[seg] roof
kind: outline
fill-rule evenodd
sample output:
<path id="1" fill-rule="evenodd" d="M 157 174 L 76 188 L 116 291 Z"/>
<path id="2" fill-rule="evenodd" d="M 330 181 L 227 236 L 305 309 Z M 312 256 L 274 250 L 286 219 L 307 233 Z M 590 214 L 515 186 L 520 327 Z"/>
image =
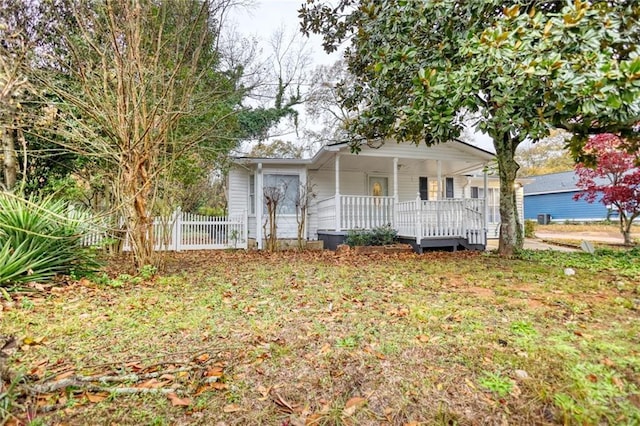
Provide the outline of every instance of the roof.
<path id="1" fill-rule="evenodd" d="M 245 156 L 239 157 L 233 157 L 233 162 L 237 164 L 257 164 L 262 163 L 266 164 L 288 166 L 317 164 L 326 161 L 326 156 L 336 152 L 350 148 L 349 142 L 341 142 L 326 145 L 319 149 L 317 153 L 311 158 L 300 159 L 286 158 L 269 158 L 249 157 Z M 495 154 L 464 141 L 455 138 L 452 142 L 457 143 L 462 150 L 471 153 L 476 157 L 482 158 L 485 162 L 495 157 Z M 401 143 L 397 145 L 406 145 L 406 143 Z M 386 143 L 391 144 L 393 140 Z"/>
<path id="2" fill-rule="evenodd" d="M 532 176 L 533 181 L 524 187 L 524 195 L 528 195 L 552 193 L 560 192 L 579 191 L 580 189 L 576 187 L 577 178 L 574 171 L 569 171 L 567 172 L 562 172 L 536 176 Z"/>
<path id="3" fill-rule="evenodd" d="M 524 195 L 539 195 L 544 194 L 581 191 L 582 189 L 577 187 L 576 185 L 578 178 L 574 171 L 567 171 L 569 172 L 564 172 L 528 177 L 533 181 L 524 187 Z M 605 178 L 596 178 L 595 180 L 598 185 L 607 185 L 611 182 Z"/>

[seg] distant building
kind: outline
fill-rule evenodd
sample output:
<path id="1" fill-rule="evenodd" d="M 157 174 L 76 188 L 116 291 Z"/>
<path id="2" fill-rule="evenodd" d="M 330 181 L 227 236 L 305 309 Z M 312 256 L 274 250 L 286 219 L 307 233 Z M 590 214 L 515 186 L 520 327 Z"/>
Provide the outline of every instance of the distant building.
<path id="1" fill-rule="evenodd" d="M 529 177 L 533 181 L 524 186 L 524 219 L 559 221 L 600 221 L 618 217 L 616 211 L 609 209 L 597 199 L 594 203 L 589 203 L 582 199 L 575 201 L 573 196 L 582 191 L 575 185 L 578 179 L 574 171 L 570 171 Z"/>

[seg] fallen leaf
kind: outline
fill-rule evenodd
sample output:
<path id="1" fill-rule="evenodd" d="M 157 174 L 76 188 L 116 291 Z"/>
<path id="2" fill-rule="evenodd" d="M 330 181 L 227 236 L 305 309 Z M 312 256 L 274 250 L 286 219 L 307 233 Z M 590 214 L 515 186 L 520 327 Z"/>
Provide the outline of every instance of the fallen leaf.
<path id="1" fill-rule="evenodd" d="M 132 371 L 137 372 L 143 370 L 144 368 L 142 365 L 137 362 L 132 362 L 125 364 L 127 367 L 131 368 Z"/>
<path id="2" fill-rule="evenodd" d="M 427 343 L 429 340 L 429 336 L 425 335 L 418 335 L 417 337 L 416 335 L 416 340 L 417 340 L 422 343 Z"/>
<path id="3" fill-rule="evenodd" d="M 403 426 L 419 426 L 420 424 L 420 422 L 416 421 L 411 421 L 409 422 L 404 424 Z"/>
<path id="4" fill-rule="evenodd" d="M 367 399 L 360 397 L 351 397 L 346 403 L 343 412 L 344 416 L 349 416 L 353 415 L 356 411 L 367 403 Z"/>
<path id="5" fill-rule="evenodd" d="M 192 402 L 189 398 L 180 398 L 177 394 L 173 393 L 170 393 L 166 395 L 171 402 L 172 406 L 190 406 Z"/>
<path id="6" fill-rule="evenodd" d="M 610 359 L 606 357 L 600 362 L 604 365 L 608 367 L 614 367 L 615 365 L 615 363 Z"/>
<path id="7" fill-rule="evenodd" d="M 242 409 L 239 405 L 235 404 L 230 404 L 223 407 L 223 412 L 226 413 L 231 413 L 241 411 Z"/>
<path id="8" fill-rule="evenodd" d="M 612 377 L 611 379 L 612 383 L 618 387 L 621 391 L 625 389 L 624 381 L 619 378 L 620 377 Z"/>
<path id="9" fill-rule="evenodd" d="M 281 396 L 279 394 L 275 393 L 272 397 L 273 401 L 279 406 L 281 410 L 289 414 L 291 414 L 295 412 L 295 408 L 299 405 L 295 404 L 292 404 L 287 401 Z"/>
<path id="10" fill-rule="evenodd" d="M 197 357 L 196 356 L 196 361 L 203 363 L 209 360 L 210 359 L 210 355 L 207 353 L 205 353 L 201 355 Z"/>
<path id="11" fill-rule="evenodd" d="M 175 379 L 175 376 L 171 374 L 164 374 L 160 376 L 161 381 L 162 380 L 167 380 L 171 381 Z"/>
<path id="12" fill-rule="evenodd" d="M 223 375 L 223 368 L 221 367 L 215 366 L 211 368 L 205 373 L 206 378 L 207 377 L 222 377 Z"/>
<path id="13" fill-rule="evenodd" d="M 157 389 L 162 387 L 168 383 L 166 382 L 161 382 L 154 378 L 145 381 L 137 385 L 136 387 L 139 388 Z"/>
<path id="14" fill-rule="evenodd" d="M 56 381 L 60 381 L 73 376 L 75 373 L 76 372 L 72 370 L 58 375 L 53 379 Z"/>
<path id="15" fill-rule="evenodd" d="M 86 396 L 88 400 L 92 403 L 97 403 L 101 402 L 107 398 L 108 398 L 109 394 L 105 392 L 101 392 L 99 393 L 86 393 Z"/>
<path id="16" fill-rule="evenodd" d="M 598 377 L 594 374 L 590 374 L 585 377 L 590 381 L 594 383 L 598 382 Z"/>
<path id="17" fill-rule="evenodd" d="M 313 413 L 308 416 L 307 417 L 305 421 L 305 426 L 311 426 L 320 424 L 321 418 L 322 420 L 322 415 L 318 413 Z"/>

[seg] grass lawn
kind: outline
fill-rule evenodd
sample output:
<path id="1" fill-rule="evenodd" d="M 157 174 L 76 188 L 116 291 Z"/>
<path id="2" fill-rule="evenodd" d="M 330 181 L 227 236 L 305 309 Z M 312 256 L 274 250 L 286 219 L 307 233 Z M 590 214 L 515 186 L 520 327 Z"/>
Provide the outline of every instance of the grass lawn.
<path id="1" fill-rule="evenodd" d="M 168 271 L 154 278 L 100 277 L 4 300 L 0 313 L 1 335 L 16 335 L 19 345 L 9 350 L 8 368 L 25 376 L 10 389 L 6 384 L 0 408 L 8 424 L 24 423 L 41 424 L 371 425 L 536 424 L 640 424 L 640 254 L 639 250 L 594 256 L 580 253 L 525 252 L 516 260 L 501 259 L 490 253 L 467 252 L 393 256 L 337 255 L 331 252 L 279 253 L 202 252 L 175 254 L 168 262 Z M 574 268 L 575 275 L 565 275 L 566 267 Z"/>

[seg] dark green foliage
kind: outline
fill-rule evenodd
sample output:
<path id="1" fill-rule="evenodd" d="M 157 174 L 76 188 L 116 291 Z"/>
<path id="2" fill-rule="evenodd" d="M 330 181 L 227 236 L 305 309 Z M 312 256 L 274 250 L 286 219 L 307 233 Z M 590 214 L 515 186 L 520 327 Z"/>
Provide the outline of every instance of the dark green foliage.
<path id="1" fill-rule="evenodd" d="M 25 199 L 9 194 L 0 194 L 0 286 L 35 281 L 46 281 L 58 274 L 77 273 L 95 269 L 98 265 L 87 249 L 82 247 L 82 239 L 90 229 L 90 222 L 84 212 L 70 209 L 66 203 L 48 198 L 40 200 L 34 197 Z"/>
<path id="2" fill-rule="evenodd" d="M 390 226 L 386 225 L 387 226 L 382 226 L 369 230 L 350 230 L 346 236 L 345 243 L 350 246 L 381 246 L 393 244 L 397 238 L 397 231 Z"/>

